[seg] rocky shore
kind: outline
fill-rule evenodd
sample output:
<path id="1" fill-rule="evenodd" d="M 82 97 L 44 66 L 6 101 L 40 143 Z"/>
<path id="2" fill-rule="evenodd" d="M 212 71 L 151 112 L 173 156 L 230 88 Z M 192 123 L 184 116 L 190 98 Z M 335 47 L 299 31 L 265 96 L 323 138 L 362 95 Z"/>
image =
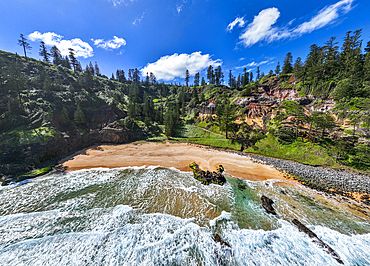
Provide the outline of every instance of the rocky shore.
<path id="1" fill-rule="evenodd" d="M 363 203 L 370 206 L 370 175 L 362 174 L 344 170 L 340 170 L 317 166 L 313 166 L 287 160 L 261 156 L 252 154 L 248 154 L 240 152 L 228 151 L 228 152 L 237 154 L 243 156 L 250 157 L 253 161 L 272 166 L 279 170 L 288 174 L 294 179 L 307 186 L 317 190 L 326 192 L 331 194 L 335 194 L 359 200 Z"/>

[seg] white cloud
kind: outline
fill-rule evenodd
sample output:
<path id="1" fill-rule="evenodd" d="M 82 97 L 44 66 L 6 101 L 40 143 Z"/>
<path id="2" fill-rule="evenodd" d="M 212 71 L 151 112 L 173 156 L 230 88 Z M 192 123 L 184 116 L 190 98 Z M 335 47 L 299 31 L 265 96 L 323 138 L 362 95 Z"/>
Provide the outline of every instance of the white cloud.
<path id="1" fill-rule="evenodd" d="M 313 17 L 308 21 L 302 23 L 296 27 L 288 28 L 292 24 L 294 20 L 290 21 L 287 25 L 287 27 L 273 27 L 280 15 L 280 13 L 277 8 L 270 8 L 262 10 L 253 20 L 239 37 L 244 45 L 248 47 L 260 41 L 265 41 L 270 42 L 286 38 L 294 38 L 321 28 L 334 22 L 341 15 L 348 13 L 352 8 L 352 4 L 355 0 L 342 0 L 334 4 L 327 6 L 322 9 Z M 236 24 L 231 27 L 231 30 Z"/>
<path id="2" fill-rule="evenodd" d="M 164 56 L 157 61 L 153 63 L 149 63 L 141 70 L 142 76 L 146 76 L 146 72 L 147 73 L 153 72 L 158 80 L 163 80 L 167 81 L 172 80 L 177 77 L 181 78 L 185 77 L 185 71 L 188 70 L 190 75 L 193 75 L 202 70 L 206 68 L 210 65 L 216 67 L 222 64 L 222 62 L 220 59 L 212 60 L 210 55 L 206 54 L 202 55 L 200 51 L 189 54 L 176 54 Z"/>
<path id="3" fill-rule="evenodd" d="M 244 27 L 244 26 L 246 22 L 245 20 L 244 22 L 244 17 L 240 18 L 242 17 L 237 17 L 236 19 L 227 26 L 227 31 L 231 32 L 233 28 L 237 25 L 239 26 L 237 27 Z"/>
<path id="4" fill-rule="evenodd" d="M 311 32 L 315 30 L 323 27 L 327 25 L 339 17 L 339 13 L 344 13 L 344 14 L 350 11 L 351 10 L 351 6 L 354 0 L 343 0 L 331 5 L 326 7 L 319 11 L 320 12 L 309 21 L 303 23 L 297 27 L 293 30 L 293 33 L 298 34 L 310 33 Z"/>
<path id="5" fill-rule="evenodd" d="M 241 39 L 243 44 L 248 47 L 267 37 L 265 36 L 271 35 L 272 31 L 273 31 L 271 27 L 276 21 L 280 15 L 280 13 L 277 8 L 269 8 L 261 11 L 258 15 L 254 17 L 253 22 L 249 24 L 246 30 L 241 34 L 239 38 Z"/>
<path id="6" fill-rule="evenodd" d="M 62 35 L 59 35 L 53 32 L 41 33 L 36 31 L 28 35 L 29 39 L 34 42 L 39 40 L 44 42 L 48 46 L 57 46 L 63 56 L 65 56 L 69 54 L 68 48 L 73 48 L 76 57 L 82 57 L 87 58 L 93 56 L 93 48 L 87 43 L 78 38 L 76 38 L 69 40 L 64 40 Z"/>
<path id="7" fill-rule="evenodd" d="M 254 67 L 255 67 L 258 66 L 265 64 L 269 62 L 269 60 L 264 60 L 266 61 L 262 61 L 258 63 L 254 62 L 254 61 L 245 65 L 241 66 L 234 67 L 237 69 L 252 67 L 253 67 L 252 69 L 254 69 Z M 249 69 L 248 72 L 250 71 Z"/>
<path id="8" fill-rule="evenodd" d="M 113 39 L 106 41 L 105 41 L 102 39 L 91 39 L 94 43 L 95 46 L 102 48 L 106 50 L 117 49 L 121 47 L 126 45 L 126 41 L 122 38 L 116 37 L 118 36 L 113 36 Z"/>
<path id="9" fill-rule="evenodd" d="M 180 13 L 182 11 L 183 7 L 183 5 L 176 5 L 176 9 L 177 13 Z"/>
<path id="10" fill-rule="evenodd" d="M 122 4 L 128 5 L 127 4 L 134 1 L 135 0 L 133 0 L 110 0 L 113 4 L 115 6 Z"/>
<path id="11" fill-rule="evenodd" d="M 134 20 L 133 25 L 137 25 L 137 24 L 141 23 L 141 22 L 144 17 L 145 13 L 144 11 L 141 17 Z"/>

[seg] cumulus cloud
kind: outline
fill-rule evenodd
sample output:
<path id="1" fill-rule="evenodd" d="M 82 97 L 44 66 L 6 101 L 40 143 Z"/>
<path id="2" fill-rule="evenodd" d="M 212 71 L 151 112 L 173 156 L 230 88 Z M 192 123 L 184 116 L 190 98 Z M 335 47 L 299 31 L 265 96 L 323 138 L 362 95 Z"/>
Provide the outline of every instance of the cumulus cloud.
<path id="1" fill-rule="evenodd" d="M 237 17 L 236 19 L 227 26 L 227 31 L 231 32 L 236 25 L 238 25 L 238 27 L 244 27 L 244 26 L 246 22 L 245 20 L 244 22 L 244 17 L 240 18 L 242 17 Z"/>
<path id="2" fill-rule="evenodd" d="M 122 38 L 116 37 L 118 36 L 113 36 L 113 39 L 106 41 L 105 41 L 102 39 L 91 39 L 94 43 L 95 46 L 102 48 L 106 50 L 118 49 L 119 48 L 126 45 L 126 41 Z"/>
<path id="3" fill-rule="evenodd" d="M 287 25 L 287 27 L 273 27 L 280 15 L 280 13 L 276 7 L 265 9 L 260 12 L 247 27 L 239 37 L 241 39 L 241 43 L 248 47 L 260 41 L 265 41 L 270 42 L 281 39 L 298 37 L 302 35 L 324 27 L 335 22 L 338 17 L 349 12 L 352 8 L 352 4 L 355 0 L 342 0 L 334 4 L 325 7 L 309 20 L 300 24 L 295 27 L 290 27 L 294 20 L 290 21 Z M 237 24 L 233 22 L 228 25 L 232 28 Z"/>
<path id="4" fill-rule="evenodd" d="M 53 32 L 41 33 L 36 31 L 28 35 L 28 38 L 32 41 L 44 41 L 45 45 L 50 46 L 57 46 L 63 56 L 65 56 L 69 54 L 68 48 L 73 48 L 76 57 L 82 57 L 87 58 L 93 56 L 93 48 L 87 43 L 78 38 L 76 38 L 69 40 L 64 40 L 62 35 L 59 35 Z"/>
<path id="5" fill-rule="evenodd" d="M 184 78 L 186 70 L 189 70 L 189 74 L 193 75 L 202 70 L 206 68 L 210 65 L 216 67 L 222 64 L 222 62 L 220 59 L 212 60 L 210 55 L 206 54 L 202 55 L 200 51 L 189 54 L 176 54 L 164 56 L 157 61 L 153 63 L 148 63 L 141 71 L 143 77 L 147 73 L 153 72 L 157 79 L 167 81 L 172 80 L 177 77 Z"/>

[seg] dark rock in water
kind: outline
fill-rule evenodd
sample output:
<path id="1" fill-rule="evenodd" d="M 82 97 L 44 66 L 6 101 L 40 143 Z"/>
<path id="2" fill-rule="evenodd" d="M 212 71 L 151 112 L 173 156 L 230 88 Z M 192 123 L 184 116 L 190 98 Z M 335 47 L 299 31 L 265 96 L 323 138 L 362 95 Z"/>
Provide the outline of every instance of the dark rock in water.
<path id="1" fill-rule="evenodd" d="M 221 246 L 221 254 L 217 251 L 219 250 L 215 248 L 214 250 L 218 264 L 219 265 L 229 265 L 229 263 L 227 263 L 231 258 L 232 254 L 232 250 L 230 245 L 226 242 L 222 240 L 220 236 L 217 233 L 213 238 L 215 242 L 220 244 Z"/>
<path id="2" fill-rule="evenodd" d="M 263 195 L 261 198 L 262 202 L 263 209 L 264 208 L 267 212 L 268 213 L 272 213 L 270 214 L 276 215 L 276 213 L 273 207 L 272 208 L 272 204 L 274 204 L 273 200 L 272 200 L 269 198 Z"/>
<path id="3" fill-rule="evenodd" d="M 211 183 L 222 185 L 226 182 L 226 178 L 221 174 L 224 170 L 224 169 L 221 164 L 217 172 L 212 172 L 201 170 L 198 165 L 194 162 L 189 165 L 192 170 L 193 168 L 194 178 L 195 178 L 203 183 L 202 184 L 208 185 Z"/>
<path id="4" fill-rule="evenodd" d="M 238 187 L 239 189 L 244 190 L 247 188 L 247 187 L 248 186 L 239 184 Z"/>
<path id="5" fill-rule="evenodd" d="M 220 246 L 225 246 L 231 248 L 231 247 L 227 242 L 223 241 L 219 235 L 217 233 L 214 237 L 214 241 L 219 243 L 222 245 Z"/>
<path id="6" fill-rule="evenodd" d="M 317 243 L 320 247 L 321 247 L 337 261 L 338 263 L 343 264 L 344 264 L 342 260 L 341 260 L 339 256 L 330 246 L 325 243 L 313 232 L 299 221 L 297 219 L 293 219 L 292 222 L 298 227 L 299 231 L 306 233 L 310 238 L 313 238 L 313 242 Z"/>

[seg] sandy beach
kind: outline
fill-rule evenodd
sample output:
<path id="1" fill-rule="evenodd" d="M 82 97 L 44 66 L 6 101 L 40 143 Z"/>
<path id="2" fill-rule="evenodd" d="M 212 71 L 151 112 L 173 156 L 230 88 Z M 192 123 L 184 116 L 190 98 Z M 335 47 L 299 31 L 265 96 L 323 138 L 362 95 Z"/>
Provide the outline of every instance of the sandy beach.
<path id="1" fill-rule="evenodd" d="M 250 158 L 236 154 L 205 148 L 190 144 L 180 143 L 166 143 L 138 142 L 129 144 L 115 145 L 99 145 L 91 147 L 66 158 L 58 163 L 62 164 L 68 170 L 74 170 L 94 168 L 100 167 L 111 168 L 139 166 L 153 166 L 174 167 L 182 171 L 191 171 L 189 164 L 195 162 L 204 170 L 215 171 L 220 164 L 223 165 L 227 173 L 237 177 L 249 180 L 256 181 L 272 179 L 281 179 L 285 180 L 282 173 L 270 166 L 253 162 Z"/>

